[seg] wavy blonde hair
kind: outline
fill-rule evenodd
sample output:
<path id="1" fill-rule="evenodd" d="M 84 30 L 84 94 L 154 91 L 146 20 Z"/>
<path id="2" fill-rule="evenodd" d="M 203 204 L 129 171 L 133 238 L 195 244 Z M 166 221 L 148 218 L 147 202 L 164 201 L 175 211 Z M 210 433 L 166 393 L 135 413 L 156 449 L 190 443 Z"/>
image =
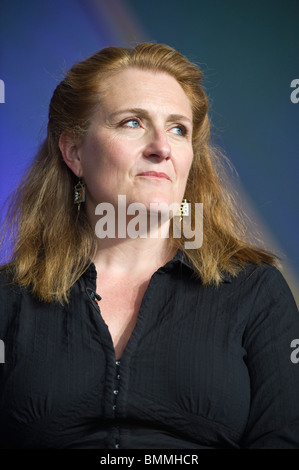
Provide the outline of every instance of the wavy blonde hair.
<path id="1" fill-rule="evenodd" d="M 161 44 L 143 43 L 132 49 L 113 47 L 104 48 L 87 59 L 74 65 L 55 89 L 50 103 L 47 136 L 33 163 L 15 192 L 8 210 L 4 230 L 14 242 L 10 260 L 4 266 L 12 271 L 14 281 L 28 288 L 43 301 L 67 301 L 70 288 L 82 274 L 95 253 L 96 243 L 94 231 L 87 218 L 83 204 L 79 215 L 73 200 L 73 189 L 77 179 L 64 162 L 58 144 L 60 136 L 63 132 L 80 139 L 86 134 L 94 112 L 101 104 L 101 86 L 111 75 L 130 67 L 146 70 L 165 72 L 174 77 L 184 90 L 191 102 L 193 114 L 193 142 L 194 158 L 186 186 L 185 197 L 193 202 L 203 202 L 204 239 L 200 249 L 185 251 L 183 238 L 171 240 L 178 248 L 185 252 L 204 284 L 221 282 L 225 273 L 235 275 L 246 262 L 258 264 L 262 262 L 275 263 L 274 255 L 246 241 L 246 226 L 233 197 L 233 193 L 223 178 L 224 172 L 223 157 L 211 145 L 207 97 L 201 85 L 202 72 L 178 51 L 166 45 Z"/>

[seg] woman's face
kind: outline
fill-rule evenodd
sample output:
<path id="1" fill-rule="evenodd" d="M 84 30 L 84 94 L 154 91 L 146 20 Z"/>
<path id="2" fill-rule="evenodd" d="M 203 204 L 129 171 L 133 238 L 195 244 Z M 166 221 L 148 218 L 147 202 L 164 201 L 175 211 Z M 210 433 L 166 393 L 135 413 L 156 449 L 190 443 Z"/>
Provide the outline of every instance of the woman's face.
<path id="1" fill-rule="evenodd" d="M 149 211 L 150 203 L 180 203 L 183 198 L 187 179 L 193 157 L 192 140 L 192 113 L 190 101 L 181 87 L 175 79 L 166 73 L 157 73 L 129 68 L 107 79 L 105 86 L 101 91 L 101 102 L 99 108 L 93 117 L 88 132 L 76 150 L 76 174 L 84 179 L 86 186 L 86 201 L 89 211 L 93 212 L 96 205 L 102 202 L 108 202 L 117 207 L 118 195 L 125 195 L 127 204 L 136 202 L 144 204 Z"/>

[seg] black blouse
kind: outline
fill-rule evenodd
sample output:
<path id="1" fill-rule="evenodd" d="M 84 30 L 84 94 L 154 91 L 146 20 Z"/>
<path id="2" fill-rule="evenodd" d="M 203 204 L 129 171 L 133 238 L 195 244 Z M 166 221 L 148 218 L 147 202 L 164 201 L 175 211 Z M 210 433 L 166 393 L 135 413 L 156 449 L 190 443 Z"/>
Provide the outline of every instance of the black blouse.
<path id="1" fill-rule="evenodd" d="M 6 284 L 3 271 L 0 277 L 0 338 L 5 344 L 5 363 L 0 363 L 0 448 L 138 449 L 299 448 L 299 364 L 291 360 L 291 341 L 299 337 L 299 314 L 290 290 L 280 272 L 269 265 L 256 266 L 248 265 L 236 278 L 228 277 L 217 287 L 205 286 L 195 277 L 192 269 L 180 254 L 154 273 L 143 299 L 135 328 L 121 358 L 116 359 L 110 334 L 94 298 L 96 271 L 93 264 L 73 287 L 68 305 L 42 303 L 23 289 Z"/>

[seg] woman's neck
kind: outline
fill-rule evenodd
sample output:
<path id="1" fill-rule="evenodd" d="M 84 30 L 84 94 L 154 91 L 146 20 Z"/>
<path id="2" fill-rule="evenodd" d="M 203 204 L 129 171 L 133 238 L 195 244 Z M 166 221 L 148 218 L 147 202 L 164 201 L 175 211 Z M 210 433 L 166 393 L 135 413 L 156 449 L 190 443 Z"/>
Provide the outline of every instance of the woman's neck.
<path id="1" fill-rule="evenodd" d="M 99 240 L 98 245 L 98 249 L 93 260 L 97 268 L 100 268 L 102 272 L 108 271 L 118 273 L 121 275 L 131 275 L 135 276 L 139 273 L 154 272 L 173 258 L 176 252 L 175 248 L 171 246 L 169 239 L 139 239 L 141 238 L 133 239 L 125 238 L 127 239 L 109 239 Z"/>
<path id="2" fill-rule="evenodd" d="M 173 258 L 177 250 L 172 245 L 169 236 L 169 219 L 161 222 L 161 218 L 153 224 L 150 223 L 150 218 L 148 217 L 147 227 L 140 232 L 129 230 L 132 216 L 123 223 L 120 232 L 118 228 L 117 219 L 112 225 L 115 229 L 110 231 L 112 235 L 101 237 L 97 231 L 97 226 L 95 220 L 93 221 L 96 228 L 95 232 L 98 238 L 97 251 L 93 260 L 97 268 L 100 267 L 102 272 L 104 271 L 114 272 L 122 274 L 153 272 Z M 137 227 L 133 223 L 133 228 Z M 123 227 L 124 223 L 127 226 Z"/>

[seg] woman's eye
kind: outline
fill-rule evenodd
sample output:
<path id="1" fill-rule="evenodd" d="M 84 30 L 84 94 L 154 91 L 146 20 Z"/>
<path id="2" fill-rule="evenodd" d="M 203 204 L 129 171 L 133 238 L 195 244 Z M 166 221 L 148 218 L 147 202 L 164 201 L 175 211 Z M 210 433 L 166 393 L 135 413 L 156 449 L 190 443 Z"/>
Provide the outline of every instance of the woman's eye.
<path id="1" fill-rule="evenodd" d="M 187 133 L 187 131 L 185 127 L 183 126 L 176 126 L 171 129 L 171 132 L 179 136 L 185 136 Z"/>
<path id="2" fill-rule="evenodd" d="M 125 127 L 132 128 L 138 128 L 140 125 L 139 121 L 135 119 L 131 119 L 129 120 L 124 122 L 123 124 Z"/>

